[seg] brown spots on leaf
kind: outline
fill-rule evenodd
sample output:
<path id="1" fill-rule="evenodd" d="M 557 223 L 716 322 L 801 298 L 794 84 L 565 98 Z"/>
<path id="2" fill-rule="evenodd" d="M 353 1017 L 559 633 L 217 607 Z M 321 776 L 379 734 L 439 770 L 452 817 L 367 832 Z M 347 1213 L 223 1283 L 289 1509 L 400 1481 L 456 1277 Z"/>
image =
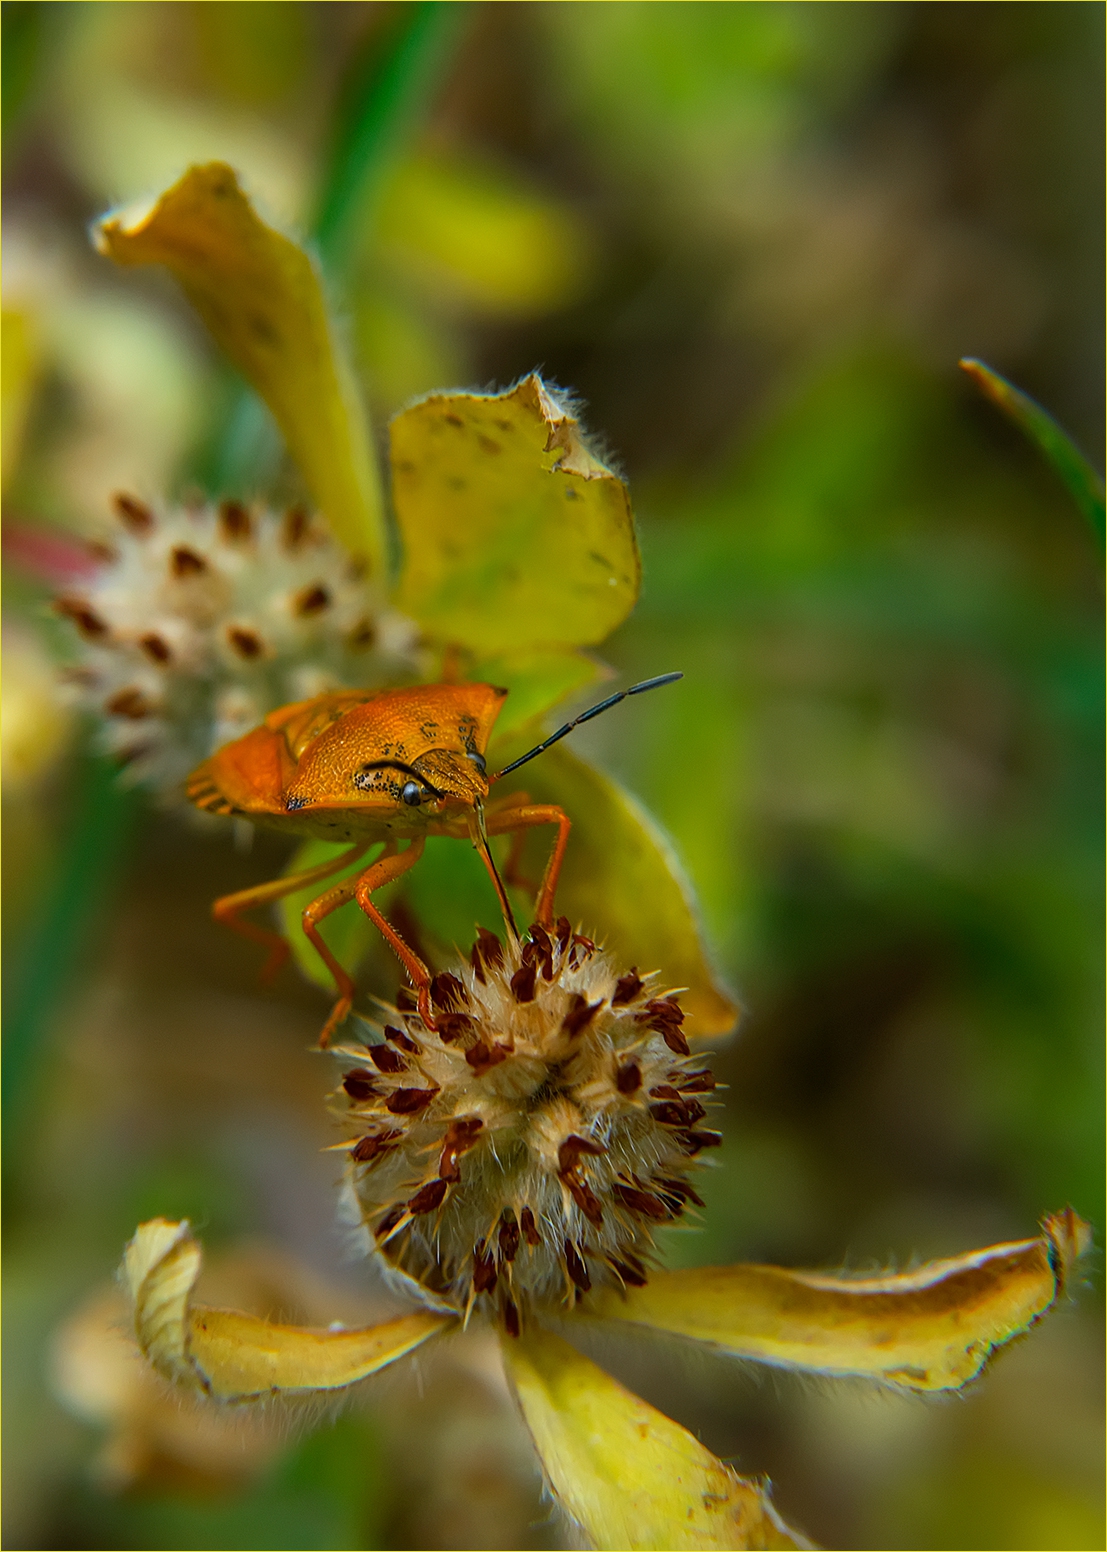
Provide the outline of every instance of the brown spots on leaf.
<path id="1" fill-rule="evenodd" d="M 173 548 L 170 558 L 170 572 L 174 579 L 181 581 L 192 579 L 206 573 L 209 568 L 205 558 L 189 547 L 184 545 Z"/>
<path id="2" fill-rule="evenodd" d="M 591 1280 L 585 1262 L 570 1239 L 565 1239 L 564 1244 L 564 1256 L 567 1273 L 574 1284 L 581 1292 L 588 1292 L 591 1287 Z"/>
<path id="3" fill-rule="evenodd" d="M 616 1086 L 619 1092 L 627 1096 L 634 1094 L 641 1087 L 642 1079 L 641 1070 L 637 1061 L 629 1060 L 618 1067 L 616 1074 Z"/>
<path id="4" fill-rule="evenodd" d="M 86 638 L 94 640 L 101 639 L 109 634 L 109 627 L 95 611 L 86 603 L 80 600 L 62 597 L 54 601 L 53 608 L 56 613 L 70 620 Z"/>
<path id="5" fill-rule="evenodd" d="M 634 1001 L 642 990 L 644 982 L 637 973 L 637 967 L 632 967 L 631 971 L 619 978 L 611 999 L 612 1007 L 621 1006 Z"/>
<path id="6" fill-rule="evenodd" d="M 394 1114 L 414 1114 L 427 1107 L 435 1097 L 438 1089 L 400 1088 L 391 1095 L 387 1102 L 387 1109 Z"/>
<path id="7" fill-rule="evenodd" d="M 225 499 L 219 503 L 218 516 L 220 530 L 225 540 L 232 543 L 240 543 L 248 541 L 252 535 L 252 522 L 249 510 L 243 502 L 232 499 Z"/>
<path id="8" fill-rule="evenodd" d="M 232 650 L 243 659 L 249 661 L 255 660 L 263 654 L 264 645 L 257 633 L 247 628 L 231 626 L 227 631 L 227 637 Z"/>
<path id="9" fill-rule="evenodd" d="M 448 1182 L 440 1177 L 423 1186 L 407 1204 L 407 1209 L 414 1217 L 436 1210 L 443 1201 L 448 1189 Z"/>
<path id="10" fill-rule="evenodd" d="M 465 423 L 462 417 L 451 411 L 447 411 L 443 413 L 442 419 L 445 423 L 460 428 L 464 427 Z"/>
<path id="11" fill-rule="evenodd" d="M 348 1096 L 356 1102 L 364 1102 L 374 1097 L 379 1091 L 374 1075 L 364 1068 L 355 1068 L 345 1074 L 342 1081 L 343 1088 Z"/>
<path id="12" fill-rule="evenodd" d="M 292 611 L 298 618 L 308 618 L 321 613 L 329 608 L 332 601 L 330 591 L 321 583 L 316 582 L 308 585 L 295 594 L 292 601 Z"/>
<path id="13" fill-rule="evenodd" d="M 501 445 L 493 439 L 483 434 L 478 434 L 478 444 L 483 452 L 491 456 L 496 456 L 500 454 L 502 450 Z"/>
<path id="14" fill-rule="evenodd" d="M 541 1235 L 536 1223 L 532 1210 L 529 1206 L 523 1206 L 520 1215 L 520 1225 L 524 1239 L 531 1248 L 537 1248 L 541 1243 Z"/>
<path id="15" fill-rule="evenodd" d="M 112 504 L 116 515 L 127 530 L 139 537 L 145 537 L 151 533 L 155 524 L 154 513 L 148 505 L 132 495 L 118 491 L 112 498 Z"/>
<path id="16" fill-rule="evenodd" d="M 156 633 L 150 632 L 139 638 L 139 646 L 149 659 L 160 666 L 166 665 L 170 662 L 172 655 L 171 649 L 163 637 Z"/>
<path id="17" fill-rule="evenodd" d="M 150 715 L 152 708 L 142 691 L 136 687 L 129 687 L 120 691 L 108 699 L 104 708 L 109 715 L 122 717 L 132 720 L 140 720 Z"/>

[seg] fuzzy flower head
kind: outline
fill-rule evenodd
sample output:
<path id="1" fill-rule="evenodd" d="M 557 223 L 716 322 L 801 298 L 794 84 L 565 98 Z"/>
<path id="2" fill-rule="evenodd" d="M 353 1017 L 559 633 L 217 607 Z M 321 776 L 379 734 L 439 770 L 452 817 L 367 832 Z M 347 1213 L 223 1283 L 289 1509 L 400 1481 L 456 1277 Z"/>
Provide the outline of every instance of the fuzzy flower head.
<path id="1" fill-rule="evenodd" d="M 188 772 L 217 748 L 257 725 L 271 708 L 342 687 L 394 683 L 418 672 L 418 629 L 386 604 L 363 570 L 301 506 L 279 515 L 234 501 L 166 509 L 163 513 L 129 495 L 114 498 L 120 527 L 87 585 L 60 598 L 56 609 L 75 626 L 80 655 L 68 675 L 80 703 L 99 717 L 102 748 L 127 765 L 129 778 L 145 782 L 166 797 L 176 796 Z"/>
<path id="2" fill-rule="evenodd" d="M 571 1308 L 595 1287 L 643 1286 L 654 1258 L 653 1230 L 701 1201 L 689 1179 L 701 1151 L 718 1143 L 719 1134 L 703 1126 L 715 1081 L 699 1057 L 690 1056 L 678 1000 L 632 969 L 621 974 L 611 958 L 560 918 L 551 934 L 534 925 L 523 942 L 482 931 L 468 964 L 434 978 L 436 1033 L 430 1033 L 415 1011 L 397 1009 L 380 1042 L 358 1052 L 361 1064 L 344 1073 L 342 1118 L 358 1128 L 347 1157 L 347 1202 L 389 1266 L 469 1316 L 474 1309 L 498 1319 L 512 1336 L 531 1313 Z"/>

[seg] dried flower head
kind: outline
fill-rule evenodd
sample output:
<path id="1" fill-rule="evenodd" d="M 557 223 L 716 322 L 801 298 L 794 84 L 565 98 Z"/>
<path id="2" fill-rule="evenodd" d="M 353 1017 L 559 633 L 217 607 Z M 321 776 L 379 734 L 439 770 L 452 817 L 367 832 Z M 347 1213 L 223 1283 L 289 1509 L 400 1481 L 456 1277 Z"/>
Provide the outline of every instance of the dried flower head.
<path id="1" fill-rule="evenodd" d="M 393 610 L 317 520 L 297 506 L 280 516 L 230 499 L 213 506 L 175 508 L 160 514 L 130 495 L 114 498 L 120 529 L 86 586 L 61 598 L 54 607 L 73 624 L 80 641 L 80 659 L 68 674 L 78 700 L 101 718 L 101 746 L 128 766 L 129 779 L 150 784 L 165 798 L 175 798 L 187 773 L 219 746 L 256 726 L 272 708 L 340 687 L 367 686 L 409 677 L 419 669 L 416 626 Z"/>
<path id="2" fill-rule="evenodd" d="M 702 1126 L 715 1080 L 684 1039 L 680 1004 L 633 969 L 620 974 L 611 959 L 561 917 L 552 933 L 535 924 L 522 942 L 482 930 L 469 962 L 434 978 L 435 1032 L 411 1009 L 396 1010 L 379 1043 L 340 1053 L 360 1060 L 342 1079 L 341 1114 L 358 1129 L 348 1146 L 347 1199 L 388 1265 L 460 1310 L 493 1314 L 515 1335 L 529 1312 L 573 1305 L 594 1286 L 644 1286 L 653 1257 L 653 1230 L 701 1201 L 688 1179 L 702 1150 L 718 1143 L 719 1134 Z"/>

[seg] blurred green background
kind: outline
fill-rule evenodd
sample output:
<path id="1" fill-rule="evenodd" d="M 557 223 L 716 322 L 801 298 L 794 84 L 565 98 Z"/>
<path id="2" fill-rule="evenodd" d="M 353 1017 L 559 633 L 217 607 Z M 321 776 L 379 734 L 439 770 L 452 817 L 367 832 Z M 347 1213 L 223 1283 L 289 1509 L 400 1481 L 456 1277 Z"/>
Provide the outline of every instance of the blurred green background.
<path id="1" fill-rule="evenodd" d="M 979 355 L 1045 403 L 1102 468 L 1102 6 L 1080 3 L 31 4 L 3 4 L 5 515 L 20 531 L 103 533 L 114 488 L 253 494 L 280 477 L 280 447 L 162 275 L 115 272 L 87 246 L 86 224 L 109 204 L 160 190 L 194 159 L 230 160 L 271 219 L 315 235 L 379 425 L 412 395 L 443 386 L 506 384 L 534 366 L 575 391 L 630 479 L 646 562 L 643 602 L 603 655 L 626 680 L 681 667 L 684 686 L 580 731 L 576 746 L 638 792 L 670 831 L 698 889 L 712 947 L 747 1012 L 719 1059 L 726 1139 L 701 1232 L 671 1235 L 674 1261 L 880 1267 L 1032 1234 L 1041 1212 L 1070 1202 L 1102 1232 L 1102 563 L 1092 533 L 1050 471 L 955 369 L 959 355 Z M 6 1358 L 6 1546 L 96 1548 L 537 1547 L 561 1545 L 488 1351 L 456 1349 L 389 1375 L 339 1420 L 203 1451 L 166 1441 L 103 1353 L 78 1350 L 73 1320 L 142 1216 L 187 1214 L 269 1308 L 369 1308 L 382 1297 L 336 1227 L 323 1063 L 309 1053 L 324 998 L 291 974 L 262 992 L 251 952 L 208 920 L 211 898 L 279 871 L 289 847 L 262 836 L 247 855 L 122 791 L 54 701 L 47 587 L 16 546 L 4 578 Z M 747 1472 L 768 1472 L 784 1516 L 826 1547 L 1087 1548 L 1103 1546 L 1101 1261 L 1095 1253 L 1074 1298 L 957 1405 L 934 1406 L 611 1347 L 612 1368 Z M 104 1460 L 125 1421 L 130 1465 Z"/>

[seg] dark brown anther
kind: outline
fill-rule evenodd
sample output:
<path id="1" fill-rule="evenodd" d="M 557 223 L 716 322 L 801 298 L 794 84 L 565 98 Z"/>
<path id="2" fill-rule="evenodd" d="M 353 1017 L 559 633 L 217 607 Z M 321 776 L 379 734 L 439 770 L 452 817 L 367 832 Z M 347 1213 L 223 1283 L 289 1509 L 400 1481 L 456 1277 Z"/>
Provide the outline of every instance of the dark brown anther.
<path id="1" fill-rule="evenodd" d="M 644 1191 L 616 1182 L 612 1187 L 612 1194 L 619 1203 L 633 1213 L 657 1221 L 663 1221 L 671 1215 L 667 1206 L 658 1197 Z"/>
<path id="2" fill-rule="evenodd" d="M 224 539 L 232 543 L 246 541 L 252 536 L 252 523 L 249 510 L 245 504 L 240 501 L 232 499 L 225 499 L 219 504 L 218 515 L 220 528 Z"/>
<path id="3" fill-rule="evenodd" d="M 567 1238 L 564 1243 L 564 1252 L 566 1268 L 571 1279 L 577 1288 L 583 1292 L 589 1291 L 591 1287 L 591 1280 L 584 1261 L 571 1241 Z"/>
<path id="4" fill-rule="evenodd" d="M 696 1072 L 679 1074 L 679 1088 L 686 1093 L 712 1092 L 716 1086 L 716 1081 L 714 1075 L 711 1071 L 705 1069 Z"/>
<path id="5" fill-rule="evenodd" d="M 369 1047 L 368 1054 L 370 1059 L 380 1072 L 393 1074 L 406 1070 L 409 1064 L 403 1055 L 386 1044 L 381 1044 Z"/>
<path id="6" fill-rule="evenodd" d="M 659 1031 L 670 1050 L 679 1055 L 690 1055 L 690 1049 L 687 1041 L 680 1029 L 676 1025 L 666 1024 Z"/>
<path id="7" fill-rule="evenodd" d="M 140 689 L 136 687 L 129 687 L 117 693 L 106 702 L 104 709 L 110 715 L 123 717 L 133 720 L 141 720 L 149 715 L 152 708 Z"/>
<path id="8" fill-rule="evenodd" d="M 502 1211 L 498 1234 L 500 1259 L 504 1262 L 514 1262 L 520 1243 L 520 1228 L 512 1208 L 508 1207 Z"/>
<path id="9" fill-rule="evenodd" d="M 398 1129 L 387 1129 L 380 1132 L 362 1137 L 351 1150 L 350 1156 L 355 1162 L 364 1163 L 369 1162 L 395 1143 L 403 1135 Z"/>
<path id="10" fill-rule="evenodd" d="M 160 665 L 166 665 L 171 659 L 172 655 L 170 647 L 162 637 L 155 633 L 149 633 L 139 638 L 139 645 L 146 655 L 154 662 Z"/>
<path id="11" fill-rule="evenodd" d="M 670 1084 L 661 1084 L 650 1088 L 649 1093 L 651 1098 L 663 1099 L 680 1100 L 681 1096 L 679 1090 Z"/>
<path id="12" fill-rule="evenodd" d="M 404 1217 L 407 1210 L 405 1206 L 401 1205 L 390 1209 L 375 1229 L 375 1237 L 382 1240 Z"/>
<path id="13" fill-rule="evenodd" d="M 347 645 L 352 650 L 358 651 L 371 649 L 376 643 L 378 634 L 376 626 L 370 618 L 362 618 L 350 631 L 347 636 Z"/>
<path id="14" fill-rule="evenodd" d="M 363 1068 L 356 1068 L 345 1074 L 342 1081 L 343 1088 L 350 1098 L 359 1102 L 364 1102 L 375 1096 L 379 1091 L 373 1074 Z"/>
<path id="15" fill-rule="evenodd" d="M 475 1027 L 474 1022 L 469 1015 L 460 1013 L 436 1013 L 437 1033 L 443 1044 L 450 1044 L 465 1035 L 473 1031 Z"/>
<path id="16" fill-rule="evenodd" d="M 508 1335 L 513 1338 L 518 1338 L 521 1330 L 519 1312 L 513 1299 L 509 1296 L 505 1295 L 503 1299 L 502 1310 L 505 1329 Z"/>
<path id="17" fill-rule="evenodd" d="M 642 1081 L 640 1065 L 635 1060 L 630 1060 L 619 1067 L 616 1074 L 616 1086 L 620 1093 L 628 1096 L 635 1093 L 640 1088 Z"/>
<path id="18" fill-rule="evenodd" d="M 598 1200 L 587 1184 L 570 1174 L 565 1181 L 567 1188 L 581 1212 L 592 1225 L 597 1228 L 602 1227 L 603 1221 L 602 1208 Z"/>
<path id="19" fill-rule="evenodd" d="M 549 982 L 553 980 L 554 975 L 553 945 L 548 934 L 539 924 L 535 923 L 530 928 L 529 935 L 541 964 L 541 972 L 544 979 Z"/>
<path id="20" fill-rule="evenodd" d="M 685 1202 L 690 1201 L 701 1208 L 705 1206 L 704 1202 L 692 1186 L 683 1181 L 667 1178 L 658 1177 L 653 1181 L 656 1190 L 666 1198 L 673 1196 Z"/>
<path id="21" fill-rule="evenodd" d="M 298 617 L 305 618 L 321 613 L 331 605 L 331 596 L 329 590 L 319 582 L 306 586 L 293 596 L 292 610 Z"/>
<path id="22" fill-rule="evenodd" d="M 661 1125 L 672 1127 L 689 1127 L 704 1114 L 703 1108 L 694 1101 L 687 1105 L 678 1100 L 665 1100 L 649 1105 L 650 1115 Z M 692 1110 L 693 1104 L 700 1115 L 694 1114 Z"/>
<path id="23" fill-rule="evenodd" d="M 483 1243 L 474 1247 L 473 1256 L 473 1287 L 478 1294 L 492 1292 L 495 1288 L 498 1276 L 498 1269 L 494 1253 L 486 1248 Z"/>
<path id="24" fill-rule="evenodd" d="M 644 986 L 644 982 L 637 973 L 637 967 L 632 967 L 631 971 L 618 979 L 611 1001 L 613 1007 L 627 1004 L 635 1000 Z"/>
<path id="25" fill-rule="evenodd" d="M 56 599 L 53 605 L 54 611 L 74 623 L 83 636 L 89 639 L 99 639 L 109 634 L 109 626 L 87 605 L 79 600 L 64 598 Z"/>
<path id="26" fill-rule="evenodd" d="M 444 1199 L 448 1188 L 448 1181 L 438 1178 L 423 1186 L 407 1204 L 407 1210 L 414 1216 L 425 1214 L 437 1209 Z"/>
<path id="27" fill-rule="evenodd" d="M 201 575 L 207 572 L 208 564 L 205 558 L 186 546 L 179 546 L 173 549 L 170 559 L 170 569 L 174 579 L 183 580 Z"/>
<path id="28" fill-rule="evenodd" d="M 300 547 L 307 535 L 310 521 L 306 509 L 299 505 L 294 505 L 287 510 L 284 516 L 282 526 L 282 541 L 287 549 L 294 551 Z"/>
<path id="29" fill-rule="evenodd" d="M 555 925 L 555 931 L 562 954 L 564 954 L 572 937 L 572 928 L 568 917 L 560 915 Z"/>
<path id="30" fill-rule="evenodd" d="M 669 1048 L 677 1054 L 689 1055 L 689 1048 L 680 1028 L 684 1021 L 685 1014 L 673 996 L 662 999 L 652 999 L 646 1005 L 645 1009 L 635 1015 L 636 1022 L 648 1025 L 654 1031 L 661 1034 Z"/>
<path id="31" fill-rule="evenodd" d="M 395 1091 L 387 1101 L 387 1109 L 394 1114 L 413 1114 L 425 1108 L 433 1099 L 438 1091 L 437 1089 L 402 1088 Z"/>
<path id="32" fill-rule="evenodd" d="M 482 986 L 487 984 L 484 966 L 478 944 L 474 944 L 470 951 L 469 960 L 476 979 Z"/>
<path id="33" fill-rule="evenodd" d="M 109 545 L 95 540 L 89 540 L 86 546 L 88 555 L 99 565 L 110 565 L 115 563 L 119 560 L 118 552 Z"/>
<path id="34" fill-rule="evenodd" d="M 575 992 L 570 999 L 570 1006 L 562 1021 L 561 1030 L 571 1037 L 576 1037 L 590 1024 L 603 1004 L 602 999 L 593 1004 L 589 1004 L 584 996 Z"/>
<path id="35" fill-rule="evenodd" d="M 421 1048 L 408 1034 L 393 1026 L 385 1026 L 384 1031 L 385 1039 L 408 1053 L 417 1054 Z"/>
<path id="36" fill-rule="evenodd" d="M 520 1218 L 520 1224 L 523 1235 L 528 1245 L 532 1248 L 537 1248 L 541 1243 L 541 1235 L 536 1224 L 532 1209 L 528 1206 L 524 1206 L 521 1211 Z"/>
<path id="37" fill-rule="evenodd" d="M 126 493 L 118 492 L 113 495 L 112 502 L 116 515 L 127 529 L 137 536 L 146 536 L 153 530 L 155 520 L 153 511 L 148 505 L 137 498 Z"/>
<path id="38" fill-rule="evenodd" d="M 558 1151 L 558 1161 L 559 1173 L 564 1176 L 572 1172 L 578 1165 L 582 1155 L 600 1156 L 608 1151 L 604 1145 L 593 1139 L 571 1133 L 561 1144 Z"/>
<path id="39" fill-rule="evenodd" d="M 524 963 L 511 979 L 510 986 L 513 996 L 518 1003 L 525 1004 L 533 1001 L 536 993 L 537 967 L 534 963 L 528 964 Z"/>
<path id="40" fill-rule="evenodd" d="M 479 1076 L 504 1060 L 511 1053 L 502 1045 L 496 1042 L 490 1046 L 484 1041 L 479 1041 L 465 1052 L 467 1062 Z"/>
<path id="41" fill-rule="evenodd" d="M 482 927 L 477 927 L 478 938 L 472 952 L 490 968 L 497 968 L 503 964 L 503 948 L 500 940 L 494 932 Z"/>
<path id="42" fill-rule="evenodd" d="M 686 1151 L 691 1155 L 695 1155 L 704 1148 L 720 1146 L 723 1139 L 721 1133 L 691 1130 L 687 1130 L 677 1134 Z"/>
<path id="43" fill-rule="evenodd" d="M 627 1262 L 611 1257 L 608 1262 L 626 1285 L 634 1287 L 646 1286 L 647 1280 L 645 1273 L 630 1266 Z"/>
<path id="44" fill-rule="evenodd" d="M 460 1180 L 459 1156 L 474 1144 L 479 1133 L 483 1127 L 483 1121 L 479 1118 L 466 1118 L 452 1121 L 444 1137 L 439 1166 L 439 1178 L 455 1182 Z"/>
<path id="45" fill-rule="evenodd" d="M 394 1000 L 397 1010 L 403 1013 L 409 1012 L 413 1013 L 417 1011 L 418 1001 L 415 993 L 405 986 L 399 986 Z"/>
<path id="46" fill-rule="evenodd" d="M 232 626 L 227 628 L 227 639 L 233 651 L 244 660 L 250 661 L 255 660 L 264 653 L 264 643 L 258 634 L 252 630 L 239 626 Z"/>
<path id="47" fill-rule="evenodd" d="M 430 994 L 435 1010 L 445 1012 L 466 1010 L 469 1005 L 468 995 L 462 982 L 447 972 L 440 972 L 431 979 Z"/>
<path id="48" fill-rule="evenodd" d="M 569 968 L 576 968 L 587 961 L 595 953 L 595 944 L 591 939 L 579 934 L 573 934 L 568 958 Z"/>

